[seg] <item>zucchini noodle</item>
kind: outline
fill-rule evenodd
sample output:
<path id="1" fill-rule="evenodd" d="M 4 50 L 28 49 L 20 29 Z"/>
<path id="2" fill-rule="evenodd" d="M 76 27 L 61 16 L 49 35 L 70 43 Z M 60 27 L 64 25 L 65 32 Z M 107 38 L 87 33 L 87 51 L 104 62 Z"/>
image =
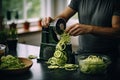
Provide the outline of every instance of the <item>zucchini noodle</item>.
<path id="1" fill-rule="evenodd" d="M 56 44 L 56 49 L 58 49 L 62 51 L 65 50 L 67 44 L 70 43 L 70 38 L 69 34 L 65 33 L 64 32 L 61 36 L 60 34 L 61 38 L 57 45 Z"/>
<path id="2" fill-rule="evenodd" d="M 18 59 L 18 58 L 11 55 L 6 55 L 8 56 L 2 56 L 0 62 L 1 60 L 0 69 L 6 70 L 9 70 L 20 69 L 25 67 L 25 64 Z"/>
<path id="3" fill-rule="evenodd" d="M 67 59 L 68 61 L 67 55 L 66 51 L 65 53 L 66 45 L 70 43 L 70 35 L 66 33 L 61 34 L 63 35 L 59 35 L 61 36 L 60 40 L 56 46 L 56 49 L 54 53 L 53 57 L 49 58 L 47 62 L 45 63 L 50 64 L 48 67 L 50 69 L 63 68 L 66 70 L 76 70 L 78 67 L 78 65 L 72 64 L 67 64 Z"/>
<path id="4" fill-rule="evenodd" d="M 98 56 L 91 55 L 89 56 L 85 59 L 80 61 L 79 63 L 81 72 L 85 73 L 89 73 L 87 74 L 92 73 L 90 74 L 100 73 L 104 71 L 107 67 L 107 64 L 105 64 L 104 60 L 102 60 L 104 59 Z"/>

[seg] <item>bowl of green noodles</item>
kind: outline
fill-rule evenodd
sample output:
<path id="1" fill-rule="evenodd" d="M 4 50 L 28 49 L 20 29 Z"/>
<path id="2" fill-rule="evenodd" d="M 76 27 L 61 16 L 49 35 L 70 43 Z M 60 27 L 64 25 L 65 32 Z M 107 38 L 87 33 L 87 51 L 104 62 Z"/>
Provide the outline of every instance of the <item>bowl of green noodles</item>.
<path id="1" fill-rule="evenodd" d="M 15 74 L 22 73 L 29 70 L 33 63 L 31 60 L 23 57 L 18 57 L 10 55 L 6 55 L 8 56 L 2 56 L 0 60 L 0 73 L 11 74 Z"/>
<path id="2" fill-rule="evenodd" d="M 78 60 L 80 72 L 81 72 L 85 74 L 106 74 L 107 71 L 109 66 L 111 63 L 111 61 L 109 57 L 105 55 L 93 54 L 83 54 L 78 56 Z"/>

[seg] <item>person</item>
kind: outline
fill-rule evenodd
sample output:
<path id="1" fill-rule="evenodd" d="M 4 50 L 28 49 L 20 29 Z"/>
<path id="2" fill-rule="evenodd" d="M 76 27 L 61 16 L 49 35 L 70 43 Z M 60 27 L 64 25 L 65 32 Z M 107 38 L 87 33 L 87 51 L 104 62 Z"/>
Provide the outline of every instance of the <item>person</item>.
<path id="1" fill-rule="evenodd" d="M 70 4 L 64 9 L 62 13 L 61 13 L 57 16 L 53 18 L 49 17 L 45 17 L 42 21 L 42 25 L 43 27 L 47 27 L 51 21 L 53 21 L 57 19 L 58 18 L 64 18 L 67 22 L 75 13 L 79 13 L 78 14 L 79 23 L 74 23 L 74 24 L 70 26 L 65 29 L 65 32 L 72 36 L 79 36 L 79 48 L 77 51 L 78 54 L 83 53 L 97 53 L 104 54 L 110 56 L 111 59 L 113 63 L 116 62 L 117 57 L 118 59 L 119 50 L 118 52 L 119 40 L 118 42 L 120 35 L 120 0 L 71 0 Z"/>

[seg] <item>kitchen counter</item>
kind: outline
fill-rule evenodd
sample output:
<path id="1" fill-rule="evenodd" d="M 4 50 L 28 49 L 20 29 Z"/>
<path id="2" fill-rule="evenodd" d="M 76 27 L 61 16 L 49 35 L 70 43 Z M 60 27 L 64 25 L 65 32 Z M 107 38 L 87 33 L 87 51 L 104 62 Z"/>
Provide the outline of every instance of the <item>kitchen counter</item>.
<path id="1" fill-rule="evenodd" d="M 33 63 L 32 68 L 31 66 L 30 70 L 20 74 L 11 74 L 7 75 L 0 73 L 0 80 L 119 80 L 117 76 L 119 76 L 120 73 L 116 73 L 116 76 L 115 77 L 111 76 L 106 75 L 108 74 L 100 75 L 87 75 L 80 73 L 79 69 L 75 71 L 67 71 L 63 69 L 57 69 L 51 70 L 47 68 L 47 64 L 43 61 L 39 61 L 36 59 L 32 59 Z M 17 50 L 12 52 L 11 53 L 19 57 L 24 57 L 28 58 L 29 55 L 32 55 L 39 56 L 40 48 L 41 47 L 35 46 L 22 44 L 18 44 L 17 46 Z M 113 79 L 110 78 L 113 77 Z"/>

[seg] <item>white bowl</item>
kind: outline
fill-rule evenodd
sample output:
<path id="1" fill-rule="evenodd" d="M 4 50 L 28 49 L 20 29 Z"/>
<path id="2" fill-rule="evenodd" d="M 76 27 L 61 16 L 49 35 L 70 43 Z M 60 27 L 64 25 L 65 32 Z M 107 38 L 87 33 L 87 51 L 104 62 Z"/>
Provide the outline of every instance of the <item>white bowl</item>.
<path id="1" fill-rule="evenodd" d="M 110 58 L 108 56 L 104 55 L 92 54 L 94 55 L 87 54 L 83 54 L 85 55 L 79 55 L 78 59 L 80 70 L 82 73 L 89 74 L 101 74 L 102 72 L 102 74 L 107 72 L 107 69 L 111 62 Z"/>
<path id="2" fill-rule="evenodd" d="M 0 57 L 4 55 L 5 54 L 5 50 L 6 46 L 4 44 L 0 44 Z"/>

